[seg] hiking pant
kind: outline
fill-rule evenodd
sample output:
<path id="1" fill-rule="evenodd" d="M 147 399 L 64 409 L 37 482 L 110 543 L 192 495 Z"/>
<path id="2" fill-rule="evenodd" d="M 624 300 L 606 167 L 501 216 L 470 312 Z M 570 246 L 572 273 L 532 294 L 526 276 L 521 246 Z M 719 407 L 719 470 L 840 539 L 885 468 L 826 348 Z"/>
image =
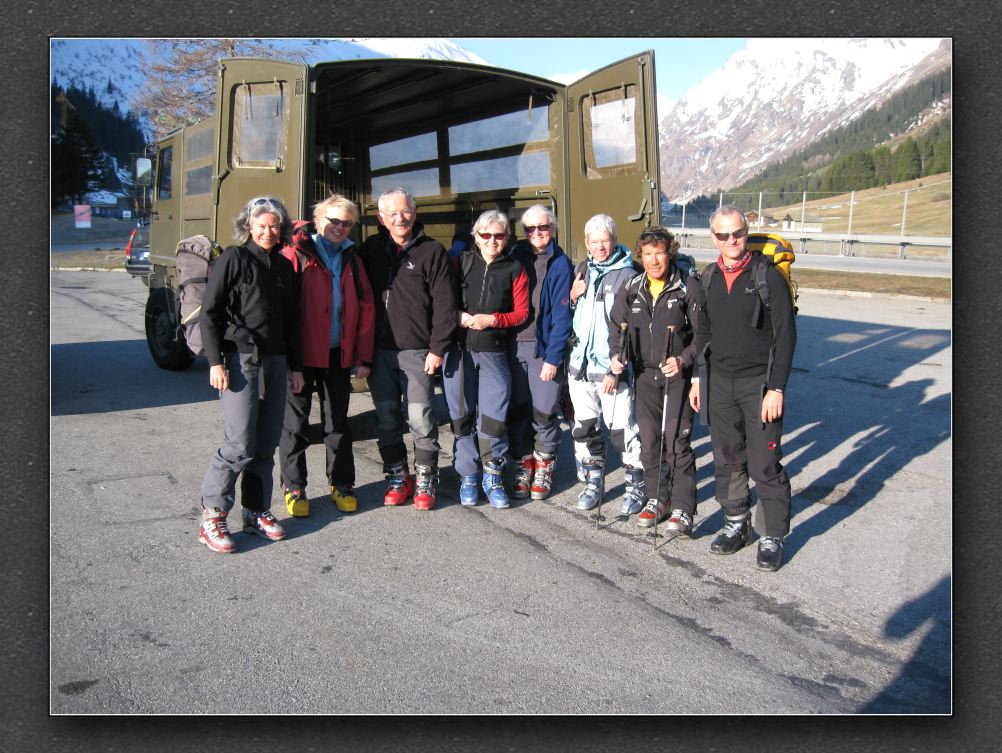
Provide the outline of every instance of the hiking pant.
<path id="1" fill-rule="evenodd" d="M 727 515 L 735 516 L 747 513 L 750 509 L 749 476 L 754 480 L 759 502 L 760 535 L 783 538 L 789 531 L 791 500 L 791 487 L 787 473 L 781 463 L 782 420 L 763 424 L 761 420 L 761 405 L 765 376 L 735 379 L 720 374 L 710 369 L 708 396 L 711 439 L 715 472 L 715 497 Z"/>
<path id="2" fill-rule="evenodd" d="M 518 459 L 531 454 L 534 448 L 537 452 L 556 454 L 560 443 L 561 431 L 558 416 L 560 398 L 566 376 L 563 366 L 559 364 L 555 378 L 548 382 L 540 380 L 540 372 L 545 362 L 535 355 L 536 342 L 514 342 L 509 354 L 509 362 L 512 380 L 511 403 L 509 414 L 509 435 L 512 457 Z"/>
<path id="3" fill-rule="evenodd" d="M 648 497 L 670 501 L 670 508 L 683 510 L 693 516 L 696 508 L 696 474 L 695 459 L 691 447 L 691 434 L 693 422 L 693 411 L 688 401 L 689 379 L 678 378 L 668 381 L 667 410 L 662 434 L 662 407 L 664 403 L 666 379 L 658 370 L 650 369 L 637 376 L 635 383 L 636 407 L 636 420 L 639 431 L 645 488 Z"/>
<path id="4" fill-rule="evenodd" d="M 299 394 L 293 393 L 290 385 L 287 393 L 283 429 L 279 446 L 280 465 L 282 482 L 289 490 L 305 490 L 307 482 L 306 452 L 309 446 L 309 420 L 314 393 L 318 396 L 320 403 L 323 440 L 326 447 L 326 478 L 330 484 L 354 485 L 355 468 L 352 450 L 352 432 L 347 418 L 351 391 L 350 368 L 341 368 L 341 349 L 337 347 L 330 350 L 328 368 L 304 367 L 304 387 Z"/>
<path id="5" fill-rule="evenodd" d="M 443 371 L 444 388 L 455 440 L 454 451 L 454 467 L 462 477 L 481 472 L 481 463 L 505 456 L 508 451 L 508 443 L 506 422 L 512 385 L 507 352 L 474 352 L 455 347 L 447 353 Z"/>
<path id="6" fill-rule="evenodd" d="M 259 363 L 252 354 L 232 353 L 225 357 L 225 365 L 229 373 L 229 389 L 219 392 L 224 421 L 224 443 L 212 458 L 202 483 L 202 503 L 207 508 L 217 507 L 226 513 L 235 505 L 235 489 L 237 477 L 241 478 L 241 505 L 254 513 L 270 510 L 273 481 L 274 454 L 281 433 L 289 381 L 285 355 L 262 355 Z"/>
<path id="7" fill-rule="evenodd" d="M 634 417 L 633 390 L 625 373 L 621 375 L 614 394 L 601 393 L 600 388 L 605 375 L 590 375 L 585 378 L 570 377 L 568 381 L 570 394 L 574 410 L 574 422 L 572 434 L 576 459 L 580 462 L 592 457 L 606 458 L 606 442 L 603 431 L 603 424 L 611 442 L 622 454 L 623 464 L 641 469 L 639 438 Z"/>
<path id="8" fill-rule="evenodd" d="M 429 351 L 424 349 L 396 350 L 376 348 L 369 384 L 377 418 L 377 445 L 384 464 L 387 468 L 407 462 L 407 451 L 404 439 L 405 422 L 404 413 L 406 404 L 406 424 L 413 439 L 415 463 L 433 468 L 437 467 L 439 451 L 438 428 L 433 411 L 434 377 L 424 372 L 425 359 Z"/>

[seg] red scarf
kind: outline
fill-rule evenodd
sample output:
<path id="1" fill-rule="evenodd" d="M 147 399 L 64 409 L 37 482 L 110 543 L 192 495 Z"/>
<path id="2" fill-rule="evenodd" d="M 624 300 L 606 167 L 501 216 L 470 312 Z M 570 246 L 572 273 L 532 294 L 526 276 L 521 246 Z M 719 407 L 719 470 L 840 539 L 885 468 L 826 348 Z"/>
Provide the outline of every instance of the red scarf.
<path id="1" fill-rule="evenodd" d="M 718 257 L 717 264 L 721 270 L 726 283 L 728 293 L 730 293 L 734 281 L 748 265 L 752 256 L 751 250 L 746 248 L 745 252 L 737 261 L 730 265 L 724 264 L 724 258 L 722 254 Z"/>
<path id="2" fill-rule="evenodd" d="M 730 265 L 725 265 L 723 255 L 718 256 L 717 264 L 721 271 L 726 272 L 733 273 L 742 271 L 748 264 L 751 258 L 752 254 L 751 250 L 746 248 L 744 254 L 736 261 Z"/>

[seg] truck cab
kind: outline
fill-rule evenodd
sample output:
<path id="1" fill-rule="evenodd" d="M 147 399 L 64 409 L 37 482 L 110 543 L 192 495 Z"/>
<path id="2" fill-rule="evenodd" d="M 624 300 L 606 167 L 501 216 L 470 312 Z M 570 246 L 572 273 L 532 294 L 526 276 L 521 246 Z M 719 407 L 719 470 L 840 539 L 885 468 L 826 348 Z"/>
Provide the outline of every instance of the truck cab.
<path id="1" fill-rule="evenodd" d="M 514 71 L 450 61 L 390 59 L 348 60 L 308 65 L 268 59 L 237 58 L 220 60 L 214 117 L 170 133 L 159 142 L 153 165 L 149 293 L 146 321 L 147 341 L 156 364 L 169 369 L 185 369 L 194 359 L 179 331 L 175 261 L 179 240 L 203 234 L 223 246 L 231 244 L 231 222 L 250 198 L 265 194 L 279 196 L 296 218 L 311 219 L 313 205 L 336 192 L 359 205 L 362 219 L 351 231 L 357 244 L 378 231 L 376 200 L 384 190 L 398 185 L 413 194 L 425 232 L 449 248 L 455 235 L 467 232 L 483 210 L 497 207 L 510 215 L 516 240 L 520 214 L 532 204 L 548 204 L 558 219 L 557 240 L 573 261 L 584 258 L 583 225 L 594 214 L 603 212 L 616 219 L 620 242 L 631 247 L 643 228 L 660 223 L 660 184 L 653 52 L 646 51 L 599 70 L 568 86 Z"/>

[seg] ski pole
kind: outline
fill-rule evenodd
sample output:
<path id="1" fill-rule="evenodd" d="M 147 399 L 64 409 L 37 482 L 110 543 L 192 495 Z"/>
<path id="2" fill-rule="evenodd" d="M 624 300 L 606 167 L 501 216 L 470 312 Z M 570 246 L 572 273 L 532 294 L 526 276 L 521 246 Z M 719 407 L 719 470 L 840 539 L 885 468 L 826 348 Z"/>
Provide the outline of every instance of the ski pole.
<path id="1" fill-rule="evenodd" d="M 662 473 L 665 450 L 665 432 L 667 409 L 668 389 L 668 377 L 664 375 L 665 381 L 663 392 L 662 412 L 659 449 L 658 483 L 655 512 L 652 551 L 656 551 L 657 530 L 661 500 Z M 665 341 L 659 369 L 665 365 L 669 356 L 675 327 L 674 325 L 668 325 L 666 330 Z"/>
<path id="2" fill-rule="evenodd" d="M 628 323 L 624 321 L 619 325 L 620 333 L 620 340 L 618 356 L 618 361 L 623 364 L 625 372 L 625 356 L 627 339 L 626 335 L 628 327 Z M 613 404 L 608 428 L 611 443 L 614 420 L 616 411 L 619 374 L 615 375 L 613 398 Z M 601 511 L 604 495 L 604 488 L 603 492 L 600 496 L 598 510 L 596 516 L 596 530 L 598 529 L 600 520 L 602 519 Z M 603 475 L 605 470 L 603 467 Z"/>

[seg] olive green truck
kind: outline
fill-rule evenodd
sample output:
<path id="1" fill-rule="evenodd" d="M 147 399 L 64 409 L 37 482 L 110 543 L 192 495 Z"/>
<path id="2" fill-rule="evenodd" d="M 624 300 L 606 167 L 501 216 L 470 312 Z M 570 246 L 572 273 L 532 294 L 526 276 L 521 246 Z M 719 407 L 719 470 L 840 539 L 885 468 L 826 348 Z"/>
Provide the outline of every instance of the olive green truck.
<path id="1" fill-rule="evenodd" d="M 583 225 L 594 213 L 608 213 L 618 224 L 619 241 L 631 247 L 643 229 L 660 222 L 660 183 L 653 51 L 646 51 L 597 71 L 568 86 L 510 70 L 446 61 L 390 59 L 347 60 L 309 65 L 266 59 L 236 58 L 219 61 L 215 117 L 174 131 L 159 141 L 154 159 L 137 160 L 137 183 L 152 187 L 149 294 L 146 310 L 146 334 L 152 358 L 163 369 L 185 369 L 194 360 L 180 331 L 175 262 L 179 240 L 201 234 L 226 247 L 232 240 L 232 220 L 252 196 L 278 195 L 296 218 L 311 219 L 313 204 L 336 192 L 359 204 L 362 221 L 352 230 L 357 243 L 377 231 L 376 200 L 385 189 L 400 186 L 413 193 L 425 232 L 449 247 L 456 233 L 466 231 L 485 208 L 501 208 L 516 221 L 529 206 L 540 203 L 550 206 L 558 219 L 558 241 L 572 259 L 584 258 Z"/>

